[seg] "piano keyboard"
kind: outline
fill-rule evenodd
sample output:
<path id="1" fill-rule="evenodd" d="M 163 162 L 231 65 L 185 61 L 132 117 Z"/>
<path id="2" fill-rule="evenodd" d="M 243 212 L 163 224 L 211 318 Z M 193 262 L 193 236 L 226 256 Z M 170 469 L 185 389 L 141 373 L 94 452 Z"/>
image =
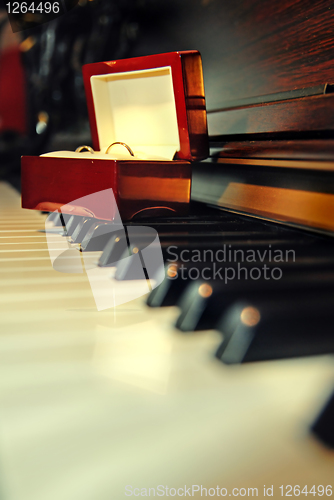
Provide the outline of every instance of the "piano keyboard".
<path id="1" fill-rule="evenodd" d="M 117 500 L 129 496 L 130 492 L 150 496 L 159 485 L 165 488 L 191 488 L 193 484 L 211 491 L 211 498 L 220 498 L 222 489 L 226 496 L 244 496 L 244 488 L 258 488 L 258 498 L 264 498 L 264 487 L 273 487 L 273 498 L 281 497 L 281 485 L 333 486 L 334 452 L 316 440 L 309 429 L 333 390 L 334 360 L 329 355 L 232 365 L 222 364 L 214 355 L 221 341 L 221 335 L 214 329 L 183 334 L 172 326 L 179 316 L 178 307 L 150 308 L 145 305 L 147 296 L 98 313 L 86 274 L 60 274 L 51 267 L 45 234 L 37 230 L 44 229 L 45 215 L 20 209 L 20 196 L 7 184 L 0 184 L 0 495 L 2 500 Z M 201 497 L 195 486 L 194 497 Z"/>

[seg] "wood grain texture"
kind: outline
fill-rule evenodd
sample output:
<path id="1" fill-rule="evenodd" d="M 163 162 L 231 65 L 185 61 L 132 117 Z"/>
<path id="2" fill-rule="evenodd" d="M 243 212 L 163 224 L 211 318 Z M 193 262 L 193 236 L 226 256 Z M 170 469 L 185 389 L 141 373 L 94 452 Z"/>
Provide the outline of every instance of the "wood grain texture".
<path id="1" fill-rule="evenodd" d="M 303 98 L 277 103 L 271 103 L 212 113 L 208 114 L 208 124 L 210 136 L 224 136 L 235 135 L 256 134 L 301 133 L 306 132 L 315 134 L 319 132 L 334 130 L 334 95 L 327 95 Z"/>
<path id="2" fill-rule="evenodd" d="M 270 2 L 262 0 L 191 0 L 171 0 L 166 6 L 154 4 L 151 15 L 147 20 L 147 31 L 143 32 L 135 51 L 135 55 L 149 54 L 160 52 L 197 48 L 202 54 L 207 105 L 207 109 L 217 109 L 228 105 L 230 101 L 312 86 L 334 81 L 334 22 L 334 6 L 332 0 L 274 0 Z"/>
<path id="3" fill-rule="evenodd" d="M 260 158 L 292 160 L 311 160 L 322 161 L 326 160 L 333 161 L 334 157 L 334 139 L 315 139 L 307 140 L 303 140 L 282 140 L 252 141 L 232 141 L 220 145 L 221 149 L 219 156 L 221 158 Z"/>
<path id="4" fill-rule="evenodd" d="M 170 211 L 182 214 L 187 212 L 189 207 L 191 182 L 191 171 L 190 162 L 179 161 L 159 162 L 102 160 L 86 159 L 71 159 L 27 156 L 22 158 L 22 207 L 27 209 L 53 211 L 62 208 L 63 213 L 74 213 L 93 216 L 99 219 L 113 220 L 115 215 L 115 208 L 111 207 L 109 197 L 102 197 L 97 203 L 94 197 L 82 201 L 80 207 L 73 206 L 74 201 L 100 191 L 112 188 L 121 218 L 126 220 L 141 214 L 147 215 L 149 210 L 157 215 Z"/>
<path id="5" fill-rule="evenodd" d="M 273 167 L 263 164 L 261 159 L 257 165 L 255 160 L 248 160 L 240 159 L 239 165 L 237 159 L 230 159 L 224 158 L 224 164 L 214 163 L 199 164 L 194 165 L 193 172 L 192 199 L 235 211 L 257 216 L 263 218 L 295 225 L 309 229 L 325 231 L 329 234 L 334 235 L 334 180 L 333 171 L 309 169 L 305 160 L 305 168 L 291 168 Z M 244 161 L 252 162 L 252 165 L 244 164 Z"/>
<path id="6" fill-rule="evenodd" d="M 290 169 L 299 169 L 317 171 L 326 171 L 334 173 L 334 161 L 313 161 L 295 160 L 260 158 L 261 159 L 247 158 L 225 158 L 219 157 L 217 163 L 221 164 L 234 165 L 247 165 L 251 168 L 253 166 L 277 167 L 281 168 Z"/>
<path id="7" fill-rule="evenodd" d="M 265 2 L 260 0 L 243 2 L 236 2 L 236 9 L 231 8 L 226 16 L 226 22 L 230 21 L 233 28 L 229 30 L 234 48 L 226 58 L 229 76 L 229 86 L 226 90 L 226 95 L 236 98 L 285 91 L 333 81 L 334 75 L 332 61 L 334 56 L 333 35 L 333 3 L 329 1 L 318 1 L 314 2 L 299 0 Z M 224 88 L 224 59 L 217 73 L 217 81 L 222 82 Z"/>

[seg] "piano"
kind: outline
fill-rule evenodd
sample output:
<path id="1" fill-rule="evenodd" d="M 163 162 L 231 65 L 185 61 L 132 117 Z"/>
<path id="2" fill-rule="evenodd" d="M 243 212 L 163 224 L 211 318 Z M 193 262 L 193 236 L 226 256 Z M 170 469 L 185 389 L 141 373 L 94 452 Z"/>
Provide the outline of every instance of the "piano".
<path id="1" fill-rule="evenodd" d="M 310 430 L 329 398 L 333 387 L 333 360 L 330 354 L 254 362 L 225 364 L 214 356 L 223 337 L 214 328 L 183 333 L 173 327 L 180 313 L 176 306 L 148 308 L 145 304 L 146 296 L 98 313 L 86 274 L 63 274 L 52 269 L 45 233 L 38 231 L 45 228 L 45 215 L 20 209 L 20 195 L 6 183 L 0 185 L 1 215 L 0 237 L 1 303 L 0 367 L 1 393 L 0 456 L 1 498 L 6 500 L 83 499 L 106 499 L 158 493 L 173 496 L 175 489 L 184 494 L 184 488 L 196 497 L 207 495 L 216 498 L 223 496 L 265 496 L 279 497 L 299 488 L 330 493 L 333 475 L 334 455 Z M 211 211 L 205 215 L 207 221 L 215 217 Z M 111 277 L 114 268 L 107 268 Z"/>
<path id="2" fill-rule="evenodd" d="M 333 42 L 331 2 L 274 2 L 264 8 L 264 2 L 228 2 L 224 8 L 208 0 L 189 8 L 186 16 L 203 22 L 203 29 L 180 30 L 183 9 L 170 30 L 175 42 L 198 40 L 205 67 L 205 52 L 215 36 L 220 38 L 220 66 L 212 53 L 208 60 L 208 116 L 211 145 L 210 158 L 193 166 L 192 206 L 189 216 L 126 221 L 126 231 L 143 225 L 157 229 L 166 265 L 166 280 L 147 295 L 115 307 L 98 312 L 86 273 L 59 273 L 51 265 L 45 228 L 47 214 L 20 209 L 20 194 L 4 181 L 0 185 L 0 275 L 1 287 L 0 382 L 0 493 L 3 500 L 107 500 L 138 496 L 242 497 L 333 496 L 333 309 L 334 302 L 333 201 L 333 156 L 331 96 Z M 116 267 L 114 257 L 124 250 L 121 239 L 110 242 L 97 237 L 100 221 L 75 216 L 70 218 L 53 217 L 53 234 L 92 259 L 123 294 L 126 286 L 141 286 L 121 259 Z M 232 249 L 245 256 L 249 250 L 257 252 L 257 261 L 282 271 L 282 278 L 249 277 L 254 268 L 252 260 L 242 262 L 242 279 L 222 280 L 213 275 L 214 263 L 226 269 L 222 255 Z M 294 251 L 294 257 L 270 262 L 268 251 Z M 187 260 L 198 248 L 210 261 Z M 238 272 L 237 261 L 228 260 L 228 277 Z M 135 50 L 140 51 L 150 39 L 148 34 Z M 171 12 L 178 8 L 177 2 L 171 2 Z M 126 242 L 127 252 L 136 250 Z"/>

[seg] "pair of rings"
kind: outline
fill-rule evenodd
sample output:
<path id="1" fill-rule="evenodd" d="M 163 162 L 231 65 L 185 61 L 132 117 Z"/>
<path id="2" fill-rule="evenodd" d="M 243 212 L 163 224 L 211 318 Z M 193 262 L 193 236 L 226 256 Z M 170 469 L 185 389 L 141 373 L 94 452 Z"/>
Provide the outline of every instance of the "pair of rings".
<path id="1" fill-rule="evenodd" d="M 126 148 L 132 157 L 134 154 L 130 147 L 125 143 L 121 142 L 114 142 L 107 147 L 106 154 L 107 154 L 112 146 L 116 145 L 120 145 Z M 84 150 L 88 150 L 91 154 L 95 154 L 95 152 L 92 147 L 85 145 L 81 145 L 83 146 L 79 146 L 75 151 L 76 152 L 80 152 Z"/>

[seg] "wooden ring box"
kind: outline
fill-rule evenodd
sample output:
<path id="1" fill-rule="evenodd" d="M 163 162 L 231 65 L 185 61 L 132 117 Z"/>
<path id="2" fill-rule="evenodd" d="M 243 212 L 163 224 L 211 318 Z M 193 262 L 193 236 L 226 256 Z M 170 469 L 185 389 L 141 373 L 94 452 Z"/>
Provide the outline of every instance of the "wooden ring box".
<path id="1" fill-rule="evenodd" d="M 208 137 L 201 56 L 198 51 L 184 51 L 84 65 L 83 72 L 94 154 L 88 151 L 81 152 L 59 151 L 37 156 L 22 156 L 22 208 L 51 211 L 58 210 L 66 204 L 72 213 L 85 214 L 90 213 L 98 219 L 113 220 L 112 211 L 104 206 L 89 206 L 89 195 L 112 187 L 119 212 L 124 221 L 135 216 L 169 215 L 186 213 L 189 207 L 191 184 L 191 162 L 208 157 Z M 85 197 L 87 206 L 71 208 L 71 201 Z M 134 153 L 133 157 L 122 145 L 109 146 L 116 142 L 126 143 Z"/>

